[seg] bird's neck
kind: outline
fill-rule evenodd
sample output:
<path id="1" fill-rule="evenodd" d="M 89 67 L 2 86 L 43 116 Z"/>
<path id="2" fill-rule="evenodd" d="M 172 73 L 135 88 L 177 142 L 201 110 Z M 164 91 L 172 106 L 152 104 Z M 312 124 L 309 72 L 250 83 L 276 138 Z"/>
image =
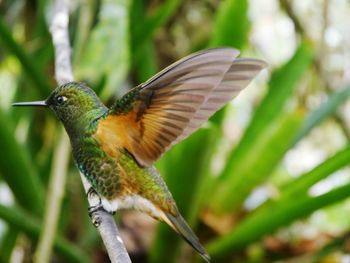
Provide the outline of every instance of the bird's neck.
<path id="1" fill-rule="evenodd" d="M 90 137 L 95 131 L 97 127 L 98 120 L 105 114 L 107 113 L 107 108 L 99 108 L 97 109 L 91 110 L 87 112 L 82 116 L 70 122 L 64 123 L 65 128 L 70 138 L 73 147 L 78 145 L 83 142 L 85 138 Z"/>

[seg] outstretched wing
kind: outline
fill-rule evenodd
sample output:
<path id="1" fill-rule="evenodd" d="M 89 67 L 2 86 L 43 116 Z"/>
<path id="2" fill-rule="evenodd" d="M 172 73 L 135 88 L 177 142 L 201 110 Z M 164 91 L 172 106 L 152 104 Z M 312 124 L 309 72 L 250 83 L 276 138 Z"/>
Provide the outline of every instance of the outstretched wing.
<path id="1" fill-rule="evenodd" d="M 123 148 L 130 152 L 141 165 L 148 166 L 158 159 L 163 153 L 173 145 L 187 137 L 200 127 L 211 116 L 239 93 L 259 72 L 266 64 L 261 60 L 245 58 L 237 58 L 239 51 L 229 48 L 207 50 L 193 54 L 171 65 L 143 84 L 133 89 L 125 95 L 112 106 L 107 117 L 99 122 L 98 129 L 99 134 L 104 136 L 108 134 L 114 137 L 108 141 L 116 148 Z"/>

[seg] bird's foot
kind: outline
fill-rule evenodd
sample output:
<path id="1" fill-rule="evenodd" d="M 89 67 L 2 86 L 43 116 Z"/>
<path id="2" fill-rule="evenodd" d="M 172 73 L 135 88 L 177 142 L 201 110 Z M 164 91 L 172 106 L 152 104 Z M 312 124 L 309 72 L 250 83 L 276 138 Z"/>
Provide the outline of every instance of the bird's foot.
<path id="1" fill-rule="evenodd" d="M 88 209 L 89 217 L 90 217 L 94 226 L 97 227 L 100 225 L 101 221 L 101 219 L 98 213 L 95 212 L 102 210 L 103 211 L 105 211 L 101 203 L 97 204 L 99 205 L 89 206 Z"/>
<path id="2" fill-rule="evenodd" d="M 89 217 L 90 217 L 95 227 L 97 227 L 100 225 L 101 221 L 100 217 L 99 216 L 96 212 L 100 210 L 104 210 L 103 206 L 102 205 L 102 201 L 100 197 L 95 190 L 94 190 L 91 186 L 87 192 L 87 195 L 90 205 L 88 208 Z"/>
<path id="3" fill-rule="evenodd" d="M 100 203 L 101 203 L 101 199 L 99 197 L 99 196 L 96 191 L 93 187 L 90 187 L 86 193 L 88 199 L 92 199 L 97 197 L 98 198 L 100 199 L 99 202 Z"/>
<path id="4" fill-rule="evenodd" d="M 90 187 L 87 192 L 87 195 L 90 205 L 88 208 L 89 218 L 90 216 L 91 220 L 95 227 L 97 227 L 99 226 L 101 222 L 100 213 L 98 213 L 96 212 L 100 211 L 106 212 L 112 215 L 116 214 L 115 213 L 115 211 L 111 211 L 107 209 L 106 208 L 103 203 L 101 198 L 95 190 L 91 187 Z"/>

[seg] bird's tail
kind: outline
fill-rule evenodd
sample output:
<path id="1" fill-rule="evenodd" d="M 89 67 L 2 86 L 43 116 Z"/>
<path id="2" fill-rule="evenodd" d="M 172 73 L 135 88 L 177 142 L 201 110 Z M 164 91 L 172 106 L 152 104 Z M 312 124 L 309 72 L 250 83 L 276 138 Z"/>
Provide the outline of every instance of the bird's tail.
<path id="1" fill-rule="evenodd" d="M 184 219 L 178 212 L 176 216 L 166 212 L 164 212 L 163 220 L 167 223 L 185 240 L 192 248 L 196 250 L 205 261 L 209 263 L 210 261 L 210 257 L 202 245 L 200 244 L 199 240 L 192 230 L 188 225 Z"/>

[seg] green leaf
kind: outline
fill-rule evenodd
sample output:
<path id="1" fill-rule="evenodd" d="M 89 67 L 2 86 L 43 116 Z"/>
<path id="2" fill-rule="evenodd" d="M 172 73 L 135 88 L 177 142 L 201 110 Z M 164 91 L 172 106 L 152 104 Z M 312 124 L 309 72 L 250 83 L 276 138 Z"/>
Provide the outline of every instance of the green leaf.
<path id="1" fill-rule="evenodd" d="M 12 227 L 27 234 L 28 235 L 36 239 L 37 239 L 41 230 L 41 223 L 29 214 L 23 211 L 18 208 L 12 208 L 4 206 L 0 204 L 0 217 L 5 221 Z M 56 236 L 55 241 L 55 249 L 64 257 L 67 262 L 78 263 L 86 263 L 91 262 L 86 253 L 82 251 L 72 243 L 68 242 L 60 236 Z"/>
<path id="2" fill-rule="evenodd" d="M 269 126 L 274 126 L 276 119 L 285 109 L 287 103 L 299 81 L 309 66 L 312 60 L 312 51 L 308 44 L 303 42 L 291 60 L 281 68 L 273 73 L 269 85 L 269 90 L 267 94 L 256 110 L 242 138 L 237 146 L 230 153 L 224 168 L 218 179 L 219 191 L 215 198 L 211 200 L 210 205 L 216 212 L 228 212 L 234 208 L 238 208 L 240 204 L 245 198 L 251 189 L 255 187 L 257 183 L 261 183 L 262 179 L 257 181 L 257 177 L 264 179 L 267 175 L 282 157 L 275 155 L 271 163 L 264 164 L 265 169 L 263 175 L 259 176 L 262 172 L 244 171 L 251 167 L 255 167 L 255 161 L 259 162 L 260 157 L 255 155 L 257 144 L 259 147 L 266 147 L 267 152 L 270 149 L 268 145 L 263 146 L 263 143 L 269 136 L 266 130 L 273 129 Z M 241 183 L 247 186 L 243 189 L 239 188 L 242 195 L 234 194 L 238 192 L 234 187 L 241 186 Z M 265 149 L 260 148 L 262 156 L 266 156 L 264 153 Z M 284 149 L 279 153 L 282 154 L 288 149 Z M 254 178 L 245 177 L 248 174 Z M 297 127 L 291 127 L 292 131 Z M 233 201 L 232 197 L 238 198 Z M 240 178 L 243 173 L 245 176 Z M 248 184 L 243 182 L 244 179 Z M 286 142 L 282 137 L 282 141 Z M 246 168 L 242 167 L 246 164 Z M 290 137 L 293 134 L 289 133 Z M 293 144 L 288 144 L 289 147 Z M 272 141 L 270 143 L 277 143 Z"/>
<path id="3" fill-rule="evenodd" d="M 312 263 L 326 262 L 325 261 L 327 260 L 324 260 L 327 256 L 333 252 L 337 252 L 342 250 L 342 248 L 346 246 L 349 238 L 348 233 L 346 233 L 340 237 L 336 237 L 335 239 L 330 240 L 330 242 L 324 246 L 321 250 L 317 251 L 315 257 L 314 255 Z"/>
<path id="4" fill-rule="evenodd" d="M 11 53 L 18 58 L 27 77 L 32 82 L 34 87 L 36 87 L 42 96 L 46 97 L 51 90 L 50 85 L 47 80 L 41 72 L 37 65 L 36 60 L 31 57 L 30 55 L 25 52 L 24 48 L 20 46 L 12 36 L 10 31 L 5 23 L 0 16 L 0 41 L 5 48 Z"/>
<path id="5" fill-rule="evenodd" d="M 253 116 L 244 134 L 236 148 L 231 153 L 220 179 L 224 180 L 224 178 L 233 175 L 234 168 L 237 164 L 238 160 L 242 158 L 241 156 L 248 154 L 255 144 L 255 141 L 259 139 L 260 133 L 278 116 L 281 111 L 283 111 L 288 100 L 297 86 L 297 84 L 311 63 L 312 59 L 312 52 L 308 44 L 302 43 L 291 60 L 280 69 L 273 73 L 269 85 L 269 90 L 267 94 L 255 111 Z"/>
<path id="6" fill-rule="evenodd" d="M 148 40 L 147 39 L 140 49 L 138 51 L 138 56 L 135 56 L 133 61 L 138 79 L 141 83 L 145 81 L 157 73 L 157 68 L 158 66 L 155 58 L 156 56 L 154 46 L 152 41 Z"/>
<path id="7" fill-rule="evenodd" d="M 208 246 L 208 250 L 214 262 L 236 250 L 242 248 L 247 245 L 258 240 L 268 234 L 272 233 L 281 227 L 286 226 L 295 220 L 300 219 L 319 209 L 335 203 L 349 197 L 350 183 L 324 194 L 316 197 L 304 196 L 300 198 L 295 198 L 287 203 L 283 201 L 275 204 L 277 205 L 270 206 L 266 209 L 260 210 L 248 217 L 228 234 L 213 241 Z"/>
<path id="8" fill-rule="evenodd" d="M 325 119 L 335 113 L 339 105 L 343 103 L 349 98 L 350 94 L 350 84 L 342 89 L 338 91 L 337 91 L 330 95 L 326 102 L 322 103 L 317 109 L 310 113 L 301 129 L 300 130 L 296 137 L 295 142 L 299 141 L 301 139 L 307 135 L 312 128 L 316 126 L 320 123 Z"/>
<path id="9" fill-rule="evenodd" d="M 73 61 L 74 72 L 79 68 L 84 49 L 85 49 L 87 44 L 91 29 L 93 23 L 94 15 L 98 6 L 98 2 L 91 0 L 82 0 L 80 6 L 79 15 L 77 23 L 76 30 L 73 35 L 74 37 L 73 57 L 72 61 Z"/>
<path id="10" fill-rule="evenodd" d="M 135 29 L 134 33 L 132 36 L 132 42 L 135 47 L 135 50 L 137 50 L 137 47 L 141 47 L 144 42 L 150 39 L 154 32 L 168 21 L 178 8 L 182 1 L 178 0 L 168 0 L 163 3 L 159 5 L 159 7 L 154 11 L 152 15 L 142 18 L 144 19 L 143 23 L 137 23 L 132 25 Z M 139 0 L 135 2 L 140 2 Z M 139 3 L 134 3 L 137 4 Z"/>
<path id="11" fill-rule="evenodd" d="M 283 66 L 272 74 L 267 95 L 256 109 L 251 121 L 236 151 L 238 152 L 240 147 L 244 147 L 245 144 L 250 145 L 249 142 L 255 138 L 273 119 L 277 117 L 282 110 L 284 110 L 286 104 L 296 88 L 298 83 L 312 62 L 313 54 L 312 50 L 308 43 L 303 42 L 290 60 Z"/>
<path id="12" fill-rule="evenodd" d="M 272 172 L 275 167 L 283 157 L 285 153 L 290 147 L 301 124 L 304 115 L 299 111 L 294 111 L 283 113 L 265 129 L 261 131 L 258 138 L 254 140 L 249 152 L 244 155 L 239 156 L 232 170 L 227 171 L 231 176 L 223 174 L 224 179 L 220 182 L 216 190 L 217 194 L 210 200 L 210 206 L 215 212 L 222 213 L 231 211 L 238 208 L 249 194 L 254 187 L 263 182 Z"/>
<path id="13" fill-rule="evenodd" d="M 79 68 L 77 68 L 77 72 L 78 79 L 86 79 L 87 81 L 96 85 L 101 79 L 105 78 L 105 86 L 101 94 L 102 99 L 106 99 L 110 97 L 113 92 L 122 82 L 124 80 L 129 68 L 130 61 L 129 40 L 129 16 L 129 10 L 130 0 L 103 0 L 100 7 L 99 17 L 99 22 L 92 31 L 89 41 L 88 41 L 86 49 L 83 54 Z"/>
<path id="14" fill-rule="evenodd" d="M 0 251 L 0 262 L 3 263 L 10 262 L 11 255 L 13 250 L 16 245 L 16 243 L 18 236 L 18 231 L 12 228 L 8 228 L 5 233 L 1 238 L 0 243 L 1 250 Z"/>
<path id="15" fill-rule="evenodd" d="M 247 35 L 249 28 L 249 22 L 247 13 L 248 9 L 248 0 L 226 0 L 221 2 L 217 15 L 215 19 L 215 23 L 212 37 L 210 45 L 212 47 L 226 46 L 230 46 L 235 47 L 239 49 L 243 47 L 247 39 Z"/>
<path id="16" fill-rule="evenodd" d="M 294 180 L 285 185 L 281 187 L 281 195 L 282 193 L 281 199 L 284 198 L 296 196 L 305 195 L 311 186 L 325 178 L 329 175 L 338 170 L 349 164 L 350 156 L 350 144 L 347 147 L 340 151 L 310 171 L 300 176 Z"/>
<path id="17" fill-rule="evenodd" d="M 28 151 L 18 144 L 14 136 L 14 132 L 11 128 L 11 121 L 7 118 L 5 116 L 2 110 L 0 108 L 0 140 L 1 150 L 6 154 L 6 158 L 0 158 L 0 173 L 12 191 L 16 199 L 24 208 L 37 214 L 41 214 L 43 210 L 44 199 L 43 196 L 43 187 L 39 179 L 38 174 L 30 163 L 28 153 Z"/>
<path id="18" fill-rule="evenodd" d="M 134 23 L 130 25 L 132 56 L 133 66 L 137 74 L 138 80 L 143 82 L 152 76 L 157 73 L 158 69 L 153 41 L 151 38 L 155 31 L 167 22 L 172 16 L 177 9 L 181 1 L 177 0 L 168 0 L 163 3 L 150 15 L 146 16 L 146 9 L 143 1 L 133 1 L 130 15 L 132 21 L 138 21 L 138 23 Z"/>

